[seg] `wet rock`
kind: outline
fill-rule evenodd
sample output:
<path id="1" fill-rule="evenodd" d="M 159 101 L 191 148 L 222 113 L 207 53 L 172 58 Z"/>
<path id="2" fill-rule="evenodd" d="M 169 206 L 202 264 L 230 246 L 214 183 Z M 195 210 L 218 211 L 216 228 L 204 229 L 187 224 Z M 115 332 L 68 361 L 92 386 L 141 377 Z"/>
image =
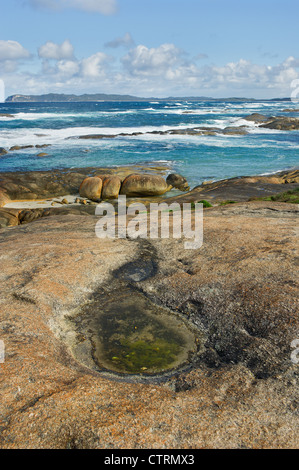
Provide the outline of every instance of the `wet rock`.
<path id="1" fill-rule="evenodd" d="M 88 177 L 83 180 L 83 181 L 80 186 L 79 191 L 81 197 L 85 197 L 91 200 L 97 201 L 101 199 L 102 191 L 102 181 L 100 178 L 96 177 Z"/>
<path id="2" fill-rule="evenodd" d="M 2 147 L 0 147 L 0 156 L 6 155 L 8 152 Z"/>
<path id="3" fill-rule="evenodd" d="M 245 120 L 254 122 L 258 123 L 262 123 L 268 121 L 269 119 L 270 118 L 266 116 L 258 113 L 254 113 L 250 115 L 243 118 Z"/>
<path id="4" fill-rule="evenodd" d="M 285 131 L 294 130 L 299 130 L 299 118 L 281 117 L 277 117 L 279 118 L 275 118 L 264 124 L 260 125 L 260 127 L 271 129 L 282 130 L 287 130 Z"/>
<path id="5" fill-rule="evenodd" d="M 238 127 L 234 126 L 230 126 L 232 127 L 227 127 L 221 132 L 225 135 L 247 135 L 248 133 L 245 126 L 240 126 Z"/>
<path id="6" fill-rule="evenodd" d="M 139 282 L 149 278 L 153 276 L 157 271 L 157 260 L 146 258 L 140 258 L 134 261 L 127 263 L 114 273 L 114 277 L 128 281 Z"/>
<path id="7" fill-rule="evenodd" d="M 182 191 L 186 191 L 190 189 L 186 178 L 181 175 L 176 173 L 172 173 L 167 176 L 166 181 L 167 184 L 172 186 L 173 187 Z"/>
<path id="8" fill-rule="evenodd" d="M 48 153 L 42 152 L 38 154 L 37 153 L 37 157 L 45 157 L 49 155 Z"/>
<path id="9" fill-rule="evenodd" d="M 0 113 L 0 117 L 14 118 L 15 116 L 11 114 L 7 113 Z"/>
<path id="10" fill-rule="evenodd" d="M 123 181 L 121 189 L 120 194 L 125 195 L 129 197 L 138 197 L 163 195 L 170 189 L 164 178 L 158 175 L 151 175 L 131 174 Z"/>
<path id="11" fill-rule="evenodd" d="M 269 117 L 256 113 L 251 115 L 244 118 L 246 120 L 256 122 L 262 128 L 266 128 L 270 129 L 290 131 L 291 130 L 299 130 L 299 118 L 293 117 L 280 116 L 274 117 Z"/>
<path id="12" fill-rule="evenodd" d="M 17 146 L 12 146 L 10 149 L 10 151 L 16 151 L 30 149 L 35 147 L 32 145 L 27 145 L 21 146 L 15 145 Z"/>

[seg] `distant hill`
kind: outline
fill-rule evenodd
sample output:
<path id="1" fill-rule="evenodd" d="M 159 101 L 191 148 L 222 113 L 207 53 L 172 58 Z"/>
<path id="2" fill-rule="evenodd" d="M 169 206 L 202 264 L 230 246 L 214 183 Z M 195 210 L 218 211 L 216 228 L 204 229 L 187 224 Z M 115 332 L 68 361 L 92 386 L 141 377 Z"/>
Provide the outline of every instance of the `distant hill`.
<path id="1" fill-rule="evenodd" d="M 105 94 L 86 94 L 80 95 L 66 94 L 62 94 L 48 93 L 50 94 L 36 95 L 22 95 L 18 94 L 10 96 L 6 99 L 6 102 L 76 102 L 99 101 L 148 101 L 144 98 L 140 98 L 133 96 L 129 95 Z"/>
<path id="2" fill-rule="evenodd" d="M 201 96 L 197 97 L 193 96 L 158 98 L 152 97 L 148 98 L 138 97 L 130 95 L 108 94 L 104 94 L 100 93 L 96 94 L 84 94 L 80 95 L 68 94 L 64 94 L 48 93 L 50 94 L 34 95 L 26 95 L 16 94 L 8 97 L 5 102 L 9 103 L 18 102 L 88 102 L 92 101 L 94 102 L 99 101 L 132 102 L 165 101 L 234 101 L 238 102 L 243 101 L 290 101 L 290 98 L 285 98 L 265 100 L 258 100 L 251 98 L 241 98 L 237 97 L 225 98 L 214 98 Z"/>

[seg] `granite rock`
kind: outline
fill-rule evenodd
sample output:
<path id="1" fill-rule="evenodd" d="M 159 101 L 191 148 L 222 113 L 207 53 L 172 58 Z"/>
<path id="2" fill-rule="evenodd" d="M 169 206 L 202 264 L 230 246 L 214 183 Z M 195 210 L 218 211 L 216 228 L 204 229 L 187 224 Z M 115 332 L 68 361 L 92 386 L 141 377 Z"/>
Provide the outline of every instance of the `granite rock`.
<path id="1" fill-rule="evenodd" d="M 298 366 L 291 361 L 292 343 L 298 333 L 298 210 L 295 205 L 269 202 L 249 202 L 205 210 L 204 229 L 204 245 L 198 250 L 185 250 L 182 239 L 147 240 L 97 239 L 94 231 L 97 218 L 93 216 L 59 215 L 0 231 L 1 251 L 1 315 L 0 338 L 5 344 L 5 362 L 0 365 L 1 398 L 0 407 L 0 446 L 4 449 L 30 448 L 69 449 L 108 449 L 287 448 L 298 448 Z M 141 381 L 96 373 L 73 356 L 71 346 L 77 338 L 70 318 L 94 298 L 99 289 L 117 301 L 120 283 L 127 282 L 114 275 L 137 259 L 151 260 L 158 266 L 146 278 L 130 281 L 131 288 L 172 312 L 180 312 L 205 336 L 204 349 L 198 361 L 189 371 L 169 377 L 163 381 Z"/>

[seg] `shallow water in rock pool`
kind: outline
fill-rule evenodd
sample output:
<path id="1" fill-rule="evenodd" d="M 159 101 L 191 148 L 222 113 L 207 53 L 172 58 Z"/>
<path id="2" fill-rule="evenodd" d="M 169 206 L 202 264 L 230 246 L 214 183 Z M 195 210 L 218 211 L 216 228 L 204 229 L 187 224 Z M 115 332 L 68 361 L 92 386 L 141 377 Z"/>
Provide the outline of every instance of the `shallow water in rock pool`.
<path id="1" fill-rule="evenodd" d="M 125 288 L 125 292 L 120 292 L 118 298 L 114 297 L 104 303 L 96 300 L 88 305 L 75 319 L 80 340 L 74 349 L 75 356 L 84 363 L 90 366 L 92 357 L 93 367 L 99 371 L 110 371 L 122 374 L 132 374 L 151 375 L 164 373 L 190 364 L 198 349 L 198 335 L 185 319 L 165 309 L 154 304 L 140 293 Z"/>

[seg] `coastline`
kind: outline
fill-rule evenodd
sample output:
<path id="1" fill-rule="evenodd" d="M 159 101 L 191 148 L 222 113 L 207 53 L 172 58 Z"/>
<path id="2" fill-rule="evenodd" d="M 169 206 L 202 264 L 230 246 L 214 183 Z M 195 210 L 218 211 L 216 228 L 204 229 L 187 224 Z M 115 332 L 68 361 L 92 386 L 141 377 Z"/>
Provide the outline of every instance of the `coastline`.
<path id="1" fill-rule="evenodd" d="M 291 361 L 291 345 L 298 327 L 298 265 L 298 205 L 271 201 L 252 201 L 213 207 L 206 210 L 204 217 L 204 246 L 197 250 L 185 250 L 183 240 L 175 239 L 154 240 L 98 239 L 95 235 L 96 218 L 93 205 L 91 213 L 65 212 L 64 207 L 47 219 L 43 217 L 32 223 L 0 230 L 1 252 L 1 318 L 3 327 L 1 337 L 5 344 L 5 362 L 0 365 L 3 393 L 0 405 L 1 448 L 95 448 L 165 448 L 170 449 L 197 448 L 288 448 L 297 446 L 298 417 L 295 402 L 298 395 L 297 365 Z M 136 300 L 134 308 L 142 310 L 145 301 L 154 308 L 163 308 L 170 315 L 180 314 L 200 335 L 196 360 L 183 370 L 174 370 L 161 380 L 157 377 L 145 377 L 142 370 L 136 375 L 114 373 L 96 368 L 91 340 L 84 330 L 91 331 L 99 312 L 113 309 L 123 315 L 128 307 L 125 298 Z M 89 317 L 84 313 L 87 307 L 90 312 Z"/>
<path id="2" fill-rule="evenodd" d="M 265 175 L 241 176 L 204 182 L 186 191 L 167 188 L 170 165 L 162 164 L 54 169 L 42 171 L 0 172 L 1 312 L 1 339 L 5 345 L 5 360 L 0 365 L 0 380 L 3 385 L 3 398 L 0 404 L 0 447 L 5 448 L 169 448 L 288 448 L 297 446 L 298 418 L 296 404 L 298 393 L 297 370 L 292 348 L 298 329 L 298 220 L 299 168 L 294 168 Z M 184 203 L 205 202 L 203 247 L 196 249 L 185 249 L 184 238 L 98 239 L 94 230 L 100 218 L 94 214 L 99 200 L 82 195 L 81 186 L 85 179 L 118 179 L 122 186 L 131 175 L 139 177 L 147 176 L 164 182 L 164 195 L 129 197 L 127 203 L 141 202 L 148 208 L 151 202 Z M 161 342 L 162 323 L 158 324 L 158 336 L 154 338 L 151 323 L 143 325 L 148 311 L 157 319 L 166 318 L 164 325 L 169 335 L 171 320 L 181 321 L 194 335 L 182 363 L 173 361 L 161 371 L 151 370 L 152 361 L 161 347 L 167 358 L 174 343 Z M 136 350 L 128 349 L 123 353 L 105 349 L 103 327 L 106 314 L 112 324 L 111 338 L 117 342 L 124 341 L 126 327 L 129 331 L 126 341 L 146 346 L 147 356 L 139 351 L 134 369 L 131 360 Z M 131 368 L 119 371 L 116 366 L 128 363 Z M 196 222 L 194 209 L 191 213 L 191 224 Z M 127 326 L 129 311 L 133 322 Z M 171 229 L 174 223 L 173 214 L 169 221 Z"/>

